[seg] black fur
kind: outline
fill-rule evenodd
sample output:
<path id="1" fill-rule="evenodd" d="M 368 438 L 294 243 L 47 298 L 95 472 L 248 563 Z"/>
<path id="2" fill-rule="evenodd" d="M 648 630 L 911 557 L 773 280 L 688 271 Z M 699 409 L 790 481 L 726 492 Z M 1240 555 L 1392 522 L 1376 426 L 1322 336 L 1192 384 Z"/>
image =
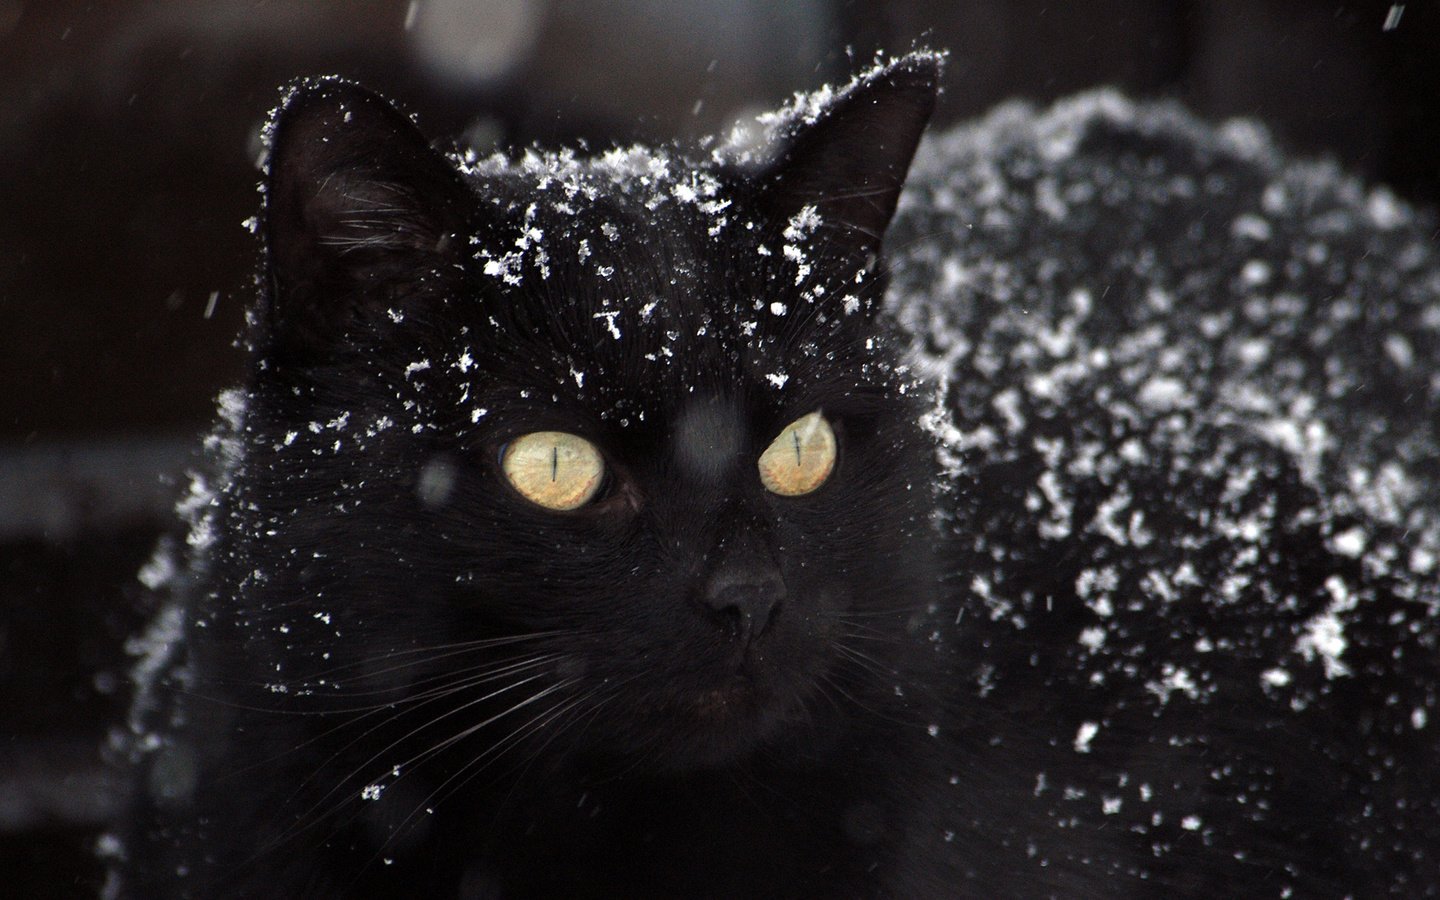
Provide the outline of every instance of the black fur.
<path id="1" fill-rule="evenodd" d="M 273 120 L 263 231 L 267 253 L 248 385 L 222 402 L 228 422 L 211 442 L 218 469 L 194 491 L 190 558 L 151 637 L 127 747 L 140 781 L 113 890 L 125 897 L 661 897 L 1420 896 L 1440 892 L 1435 633 L 1440 342 L 1439 271 L 1423 220 L 1365 221 L 1366 197 L 1333 173 L 1286 169 L 1267 149 L 1107 97 L 1042 119 L 1017 111 L 928 145 L 886 245 L 895 280 L 888 293 L 880 246 L 935 95 L 939 60 L 921 53 L 878 68 L 823 102 L 800 102 L 776 120 L 763 158 L 732 145 L 703 158 L 653 150 L 461 162 L 433 151 L 410 122 L 376 97 L 337 79 L 296 85 Z M 498 464 L 507 442 L 542 429 L 582 434 L 602 450 L 609 474 L 599 496 L 573 513 L 543 510 L 510 488 Z M 786 424 L 818 408 L 836 426 L 838 468 L 815 494 L 780 498 L 761 487 L 754 460 Z M 707 599 L 738 584 L 775 610 L 753 629 Z"/>

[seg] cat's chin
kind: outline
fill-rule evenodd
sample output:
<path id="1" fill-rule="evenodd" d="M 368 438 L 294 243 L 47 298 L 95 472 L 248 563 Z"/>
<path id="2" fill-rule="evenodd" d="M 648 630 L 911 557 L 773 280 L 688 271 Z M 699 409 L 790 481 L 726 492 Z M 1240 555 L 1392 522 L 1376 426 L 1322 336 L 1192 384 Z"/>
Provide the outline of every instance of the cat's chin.
<path id="1" fill-rule="evenodd" d="M 721 767 L 742 762 L 795 723 L 797 702 L 754 680 L 741 676 L 736 676 L 720 685 L 675 693 L 663 704 L 653 707 L 638 725 L 636 747 L 662 745 L 666 751 L 656 756 L 667 769 L 682 771 Z"/>

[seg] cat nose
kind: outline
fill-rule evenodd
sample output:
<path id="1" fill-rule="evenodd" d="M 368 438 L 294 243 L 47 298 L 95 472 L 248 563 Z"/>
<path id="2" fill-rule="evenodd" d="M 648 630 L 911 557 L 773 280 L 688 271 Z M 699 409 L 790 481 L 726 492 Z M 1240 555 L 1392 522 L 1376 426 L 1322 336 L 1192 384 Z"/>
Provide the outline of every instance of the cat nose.
<path id="1" fill-rule="evenodd" d="M 703 595 L 705 605 L 719 615 L 723 623 L 732 628 L 742 644 L 748 644 L 763 633 L 773 619 L 776 611 L 785 596 L 784 584 L 777 573 L 755 573 L 723 571 L 710 578 Z"/>

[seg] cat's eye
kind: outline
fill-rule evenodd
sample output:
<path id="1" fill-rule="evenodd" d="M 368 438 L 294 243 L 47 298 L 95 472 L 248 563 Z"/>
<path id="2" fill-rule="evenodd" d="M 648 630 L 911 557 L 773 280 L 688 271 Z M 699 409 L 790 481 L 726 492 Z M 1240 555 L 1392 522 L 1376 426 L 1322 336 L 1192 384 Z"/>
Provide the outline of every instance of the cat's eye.
<path id="1" fill-rule="evenodd" d="M 501 468 L 512 486 L 527 499 L 547 509 L 565 511 L 577 509 L 592 499 L 602 485 L 605 469 L 599 450 L 590 442 L 570 433 L 545 431 L 526 434 L 509 442 L 501 452 Z"/>
<path id="2" fill-rule="evenodd" d="M 794 421 L 781 432 L 761 455 L 758 464 L 761 481 L 769 491 L 782 496 L 801 496 L 817 490 L 829 477 L 835 465 L 837 454 L 837 445 L 833 428 L 818 410 Z"/>

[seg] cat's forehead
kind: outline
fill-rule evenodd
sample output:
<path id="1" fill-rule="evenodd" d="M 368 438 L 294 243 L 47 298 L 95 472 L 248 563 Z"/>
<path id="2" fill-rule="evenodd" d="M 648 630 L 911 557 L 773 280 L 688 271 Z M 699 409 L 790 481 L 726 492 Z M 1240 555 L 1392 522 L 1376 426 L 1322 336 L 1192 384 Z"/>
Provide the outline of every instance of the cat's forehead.
<path id="1" fill-rule="evenodd" d="M 676 200 L 713 212 L 722 212 L 729 202 L 718 196 L 724 188 L 720 171 L 710 164 L 662 147 L 637 145 L 609 150 L 593 156 L 581 155 L 569 148 L 553 151 L 530 148 L 514 158 L 500 153 L 483 159 L 464 157 L 457 160 L 462 172 L 483 185 L 493 179 L 510 180 L 523 185 L 532 196 L 550 195 L 552 204 L 561 208 L 609 198 L 625 197 L 653 210 Z"/>
<path id="2" fill-rule="evenodd" d="M 757 205 L 742 174 L 650 148 L 630 148 L 592 157 L 531 152 L 516 160 L 490 159 L 465 165 L 478 208 L 469 248 L 473 297 L 458 298 L 454 354 L 475 368 L 472 396 L 500 394 L 542 416 L 546 407 L 565 408 L 633 428 L 661 427 L 698 445 L 713 445 L 747 413 L 804 411 L 835 391 L 836 382 L 887 381 L 891 373 L 876 361 L 872 329 L 860 323 L 857 272 L 824 258 L 819 217 L 812 208 L 774 221 Z"/>
<path id="3" fill-rule="evenodd" d="M 501 326 L 511 318 L 523 320 L 527 337 L 537 332 L 601 348 L 624 335 L 630 349 L 671 359 L 681 348 L 691 352 L 722 343 L 749 352 L 769 346 L 776 335 L 792 332 L 826 291 L 822 281 L 832 275 L 808 263 L 807 243 L 818 221 L 811 210 L 798 223 L 769 221 L 749 200 L 744 184 L 720 171 L 680 163 L 664 153 L 633 149 L 582 161 L 563 154 L 527 157 L 502 167 L 491 161 L 476 168 L 475 195 L 481 211 L 469 239 L 472 264 L 483 292 L 495 297 L 488 310 Z M 857 301 L 839 297 L 825 304 L 854 309 Z"/>
<path id="4" fill-rule="evenodd" d="M 550 263 L 578 262 L 582 268 L 568 272 L 574 279 L 590 278 L 601 291 L 619 269 L 639 278 L 652 270 L 651 261 L 663 260 L 677 269 L 680 277 L 697 263 L 707 261 L 764 225 L 753 209 L 747 209 L 740 180 L 713 168 L 657 148 L 635 147 L 613 150 L 594 157 L 580 157 L 569 151 L 547 153 L 531 150 L 514 160 L 497 157 L 461 166 L 470 178 L 481 210 L 470 243 L 489 273 L 502 275 L 507 284 L 517 285 L 518 266 L 529 260 L 543 280 L 550 278 Z"/>

